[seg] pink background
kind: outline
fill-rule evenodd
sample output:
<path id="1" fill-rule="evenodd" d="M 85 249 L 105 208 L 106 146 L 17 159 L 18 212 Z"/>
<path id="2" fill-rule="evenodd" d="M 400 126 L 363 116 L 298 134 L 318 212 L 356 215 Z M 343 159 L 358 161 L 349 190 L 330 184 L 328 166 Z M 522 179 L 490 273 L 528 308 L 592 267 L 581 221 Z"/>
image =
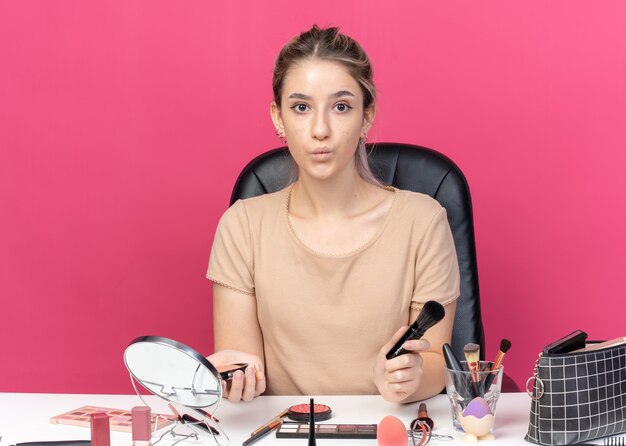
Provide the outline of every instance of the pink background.
<path id="1" fill-rule="evenodd" d="M 519 385 L 529 376 L 541 346 L 579 327 L 598 340 L 623 335 L 623 292 L 626 142 L 626 3 L 619 1 L 467 1 L 397 2 L 349 1 L 328 2 L 144 1 L 0 1 L 0 325 L 1 343 L 0 391 L 120 393 L 132 392 L 122 358 L 124 347 L 137 335 L 154 334 L 175 338 L 207 354 L 212 353 L 211 288 L 204 275 L 216 222 L 225 209 L 237 173 L 250 158 L 279 144 L 268 116 L 272 61 L 283 43 L 312 24 L 337 25 L 364 45 L 373 60 L 380 101 L 374 140 L 416 143 L 436 149 L 453 158 L 466 174 L 473 193 L 487 353 L 491 357 L 503 336 L 514 342 L 504 366 Z"/>

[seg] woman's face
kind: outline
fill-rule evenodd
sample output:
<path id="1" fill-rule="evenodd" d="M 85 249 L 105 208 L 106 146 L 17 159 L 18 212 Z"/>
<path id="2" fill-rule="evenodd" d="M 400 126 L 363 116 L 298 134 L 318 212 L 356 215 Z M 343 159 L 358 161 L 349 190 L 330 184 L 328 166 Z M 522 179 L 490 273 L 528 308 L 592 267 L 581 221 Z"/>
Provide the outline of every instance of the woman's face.
<path id="1" fill-rule="evenodd" d="M 284 81 L 280 108 L 273 102 L 271 108 L 272 118 L 277 129 L 287 140 L 290 151 L 299 169 L 299 177 L 308 176 L 315 179 L 325 179 L 341 175 L 357 173 L 354 158 L 359 139 L 366 136 L 372 122 L 374 113 L 373 107 L 364 112 L 363 105 L 363 93 L 358 83 L 340 63 L 325 60 L 309 59 L 293 65 L 287 73 Z"/>

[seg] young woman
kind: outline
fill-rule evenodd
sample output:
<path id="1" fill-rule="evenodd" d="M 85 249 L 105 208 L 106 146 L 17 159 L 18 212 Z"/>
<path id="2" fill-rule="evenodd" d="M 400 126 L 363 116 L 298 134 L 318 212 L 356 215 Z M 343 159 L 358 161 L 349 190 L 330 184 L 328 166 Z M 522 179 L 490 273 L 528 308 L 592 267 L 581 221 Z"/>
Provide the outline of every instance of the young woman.
<path id="1" fill-rule="evenodd" d="M 246 372 L 237 372 L 225 391 L 230 401 L 248 401 L 261 394 L 381 394 L 387 401 L 406 402 L 424 399 L 440 392 L 444 385 L 441 345 L 450 340 L 459 288 L 459 275 L 455 249 L 444 209 L 431 197 L 384 186 L 375 179 L 366 163 L 365 142 L 375 116 L 375 90 L 370 62 L 359 44 L 334 28 L 322 29 L 314 27 L 286 44 L 275 62 L 271 116 L 280 139 L 287 143 L 297 170 L 297 180 L 279 192 L 236 202 L 221 218 L 214 241 L 207 276 L 213 282 L 215 351 L 208 359 L 215 364 L 249 362 Z M 385 355 L 428 300 L 437 300 L 446 307 L 445 318 L 427 332 L 422 340 L 405 342 L 404 348 L 411 352 L 386 361 Z"/>

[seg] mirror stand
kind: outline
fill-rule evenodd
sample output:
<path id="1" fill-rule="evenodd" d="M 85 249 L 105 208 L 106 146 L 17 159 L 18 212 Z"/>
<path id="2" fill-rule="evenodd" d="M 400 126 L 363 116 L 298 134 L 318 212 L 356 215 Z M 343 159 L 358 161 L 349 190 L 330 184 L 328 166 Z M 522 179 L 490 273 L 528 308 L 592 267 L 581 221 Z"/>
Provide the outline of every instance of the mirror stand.
<path id="1" fill-rule="evenodd" d="M 169 435 L 173 440 L 172 446 L 182 441 L 190 439 L 201 440 L 201 431 L 209 434 L 219 446 L 229 445 L 230 440 L 214 415 L 219 407 L 222 395 L 222 380 L 217 370 L 205 357 L 189 347 L 171 339 L 155 336 L 143 336 L 131 341 L 124 353 L 124 360 L 130 375 L 131 383 L 135 392 L 145 406 L 151 407 L 143 397 L 136 384 L 137 383 L 153 394 L 167 401 L 172 415 L 163 417 L 175 423 L 151 444 L 157 444 Z M 212 406 L 210 413 L 204 409 Z M 155 423 L 154 437 L 158 423 Z"/>

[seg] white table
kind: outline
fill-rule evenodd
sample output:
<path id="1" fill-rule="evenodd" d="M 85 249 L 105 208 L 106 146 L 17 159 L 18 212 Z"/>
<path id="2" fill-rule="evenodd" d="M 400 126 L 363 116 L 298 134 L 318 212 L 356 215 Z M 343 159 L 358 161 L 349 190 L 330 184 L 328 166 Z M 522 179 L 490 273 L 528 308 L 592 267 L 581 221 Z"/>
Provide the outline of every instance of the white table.
<path id="1" fill-rule="evenodd" d="M 6 446 L 21 442 L 49 440 L 71 440 L 90 439 L 89 428 L 52 424 L 48 423 L 50 417 L 87 405 L 92 405 L 130 410 L 133 406 L 142 405 L 137 395 L 93 395 L 0 393 L 0 446 Z M 249 403 L 233 404 L 224 400 L 216 414 L 230 439 L 230 445 L 239 445 L 248 438 L 251 431 L 268 421 L 284 409 L 294 404 L 308 403 L 308 397 L 288 396 L 262 396 Z M 369 424 L 378 423 L 385 415 L 394 415 L 407 424 L 416 417 L 418 404 L 400 405 L 387 402 L 379 396 L 315 396 L 315 402 L 330 405 L 334 416 L 327 422 Z M 530 404 L 530 398 L 524 393 L 502 394 L 498 404 L 495 429 L 496 440 L 482 443 L 488 445 L 530 445 L 523 440 L 527 428 Z M 435 433 L 454 435 L 454 441 L 431 441 L 431 445 L 445 445 L 462 444 L 462 433 L 453 432 L 449 404 L 444 394 L 426 401 L 430 417 L 435 421 Z M 297 439 L 276 439 L 275 434 L 271 433 L 254 444 L 260 446 L 274 445 L 291 446 L 306 446 L 306 440 Z M 317 443 L 321 446 L 335 444 L 346 446 L 370 444 L 377 445 L 376 440 L 341 440 L 319 439 Z M 112 446 L 131 446 L 130 433 L 111 432 Z M 146 399 L 156 412 L 169 413 L 165 402 L 154 396 L 147 396 Z M 215 444 L 209 434 L 204 434 L 199 441 L 194 440 L 178 443 L 182 445 Z M 172 442 L 168 437 L 158 444 L 166 446 Z"/>

